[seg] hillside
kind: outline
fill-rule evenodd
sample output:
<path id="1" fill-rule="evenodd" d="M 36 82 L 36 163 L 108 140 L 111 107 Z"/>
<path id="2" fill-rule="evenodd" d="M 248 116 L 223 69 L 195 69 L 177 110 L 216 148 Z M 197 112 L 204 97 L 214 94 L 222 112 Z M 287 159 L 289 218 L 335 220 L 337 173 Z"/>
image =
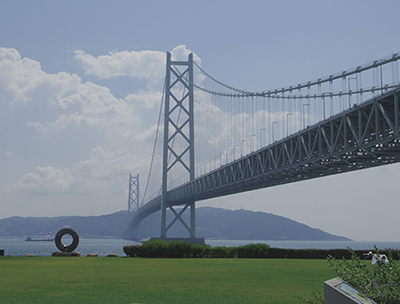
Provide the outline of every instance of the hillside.
<path id="1" fill-rule="evenodd" d="M 231 210 L 209 207 L 201 207 L 196 209 L 196 224 L 198 237 L 239 240 L 340 240 L 348 240 L 348 238 L 327 233 L 319 229 L 315 229 L 287 218 L 268 213 L 245 210 Z M 157 213 L 150 216 L 142 222 L 139 228 L 139 237 L 144 238 L 160 234 L 160 214 Z M 176 223 L 168 232 L 168 236 L 173 237 L 177 237 L 188 234 L 185 229 L 180 223 Z M 188 222 L 188 215 L 184 214 L 183 218 Z M 167 217 L 169 223 L 171 219 Z"/>
<path id="2" fill-rule="evenodd" d="M 199 207 L 196 211 L 197 236 L 207 238 L 249 240 L 347 240 L 347 238 L 330 234 L 319 229 L 312 228 L 308 226 L 283 217 L 268 213 L 243 210 L 230 210 L 208 207 Z M 83 217 L 79 216 L 69 216 L 48 218 L 30 217 L 12 217 L 0 220 L 0 236 L 18 236 L 22 237 L 31 236 L 52 236 L 63 227 L 69 226 L 76 230 L 81 237 L 90 238 L 122 238 L 127 222 L 127 211 L 120 211 L 109 215 Z M 160 213 L 156 213 L 145 219 L 139 227 L 139 238 L 159 236 L 160 232 Z M 167 234 L 171 237 L 180 237 L 188 235 L 182 225 L 177 222 Z"/>

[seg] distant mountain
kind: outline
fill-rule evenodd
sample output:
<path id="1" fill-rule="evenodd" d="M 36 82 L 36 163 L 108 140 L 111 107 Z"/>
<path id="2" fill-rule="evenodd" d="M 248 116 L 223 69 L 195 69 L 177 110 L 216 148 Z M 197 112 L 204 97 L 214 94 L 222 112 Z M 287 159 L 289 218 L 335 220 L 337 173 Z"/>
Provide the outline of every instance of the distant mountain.
<path id="1" fill-rule="evenodd" d="M 331 234 L 274 214 L 244 210 L 231 210 L 209 207 L 201 207 L 196 209 L 196 224 L 198 237 L 239 240 L 350 240 L 347 238 Z M 48 218 L 30 217 L 12 217 L 0 220 L 0 236 L 54 236 L 62 228 L 68 226 L 76 230 L 81 237 L 90 238 L 122 238 L 126 227 L 128 216 L 128 211 L 120 211 L 109 215 L 83 217 L 79 216 L 69 216 Z M 138 234 L 140 238 L 159 236 L 160 232 L 160 213 L 158 212 L 148 217 L 140 224 Z M 168 236 L 173 237 L 187 236 L 187 231 L 178 221 L 168 232 Z M 187 220 L 188 215 L 184 214 L 183 218 Z"/>
<path id="2" fill-rule="evenodd" d="M 251 211 L 242 209 L 233 211 L 231 210 L 209 207 L 201 207 L 196 209 L 196 233 L 198 237 L 238 240 L 339 240 L 350 240 L 344 237 L 330 234 L 319 229 L 315 229 L 287 218 L 268 213 Z M 144 238 L 160 234 L 160 214 L 156 213 L 145 219 L 141 224 L 138 232 L 139 238 Z M 187 236 L 187 230 L 178 222 L 168 231 L 168 236 L 172 237 Z M 185 213 L 183 217 L 188 223 L 188 214 Z"/>
<path id="3" fill-rule="evenodd" d="M 80 237 L 92 238 L 122 238 L 123 232 L 126 227 L 127 219 L 127 211 L 120 211 L 112 214 L 99 216 L 89 216 L 85 217 L 79 216 L 45 217 L 12 217 L 0 220 L 0 236 L 54 236 L 61 228 L 70 227 L 77 231 L 77 232 Z"/>

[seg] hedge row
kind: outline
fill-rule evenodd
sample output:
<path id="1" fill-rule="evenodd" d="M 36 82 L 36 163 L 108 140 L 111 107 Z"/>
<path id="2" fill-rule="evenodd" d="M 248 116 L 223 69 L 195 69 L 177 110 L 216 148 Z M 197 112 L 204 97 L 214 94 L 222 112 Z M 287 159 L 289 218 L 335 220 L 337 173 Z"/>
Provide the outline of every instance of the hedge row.
<path id="1" fill-rule="evenodd" d="M 252 244 L 236 247 L 214 247 L 204 244 L 195 244 L 185 241 L 167 241 L 156 239 L 152 239 L 145 242 L 141 245 L 124 246 L 123 251 L 124 249 L 125 254 L 131 257 L 171 258 L 267 258 L 267 252 L 270 247 L 265 244 Z"/>
<path id="2" fill-rule="evenodd" d="M 172 258 L 280 258 L 303 259 L 326 259 L 329 255 L 337 259 L 351 259 L 351 252 L 347 249 L 330 249 L 326 250 L 320 249 L 288 249 L 272 248 L 265 244 L 252 244 L 236 247 L 214 247 L 204 244 L 194 244 L 184 241 L 173 241 L 169 242 L 157 239 L 152 239 L 145 242 L 141 245 L 137 245 L 125 246 L 123 249 L 126 255 L 132 257 Z M 362 259 L 365 258 L 366 250 L 357 250 L 353 252 Z M 399 258 L 400 250 L 392 250 L 393 258 Z M 380 250 L 380 253 L 388 255 L 388 250 Z"/>

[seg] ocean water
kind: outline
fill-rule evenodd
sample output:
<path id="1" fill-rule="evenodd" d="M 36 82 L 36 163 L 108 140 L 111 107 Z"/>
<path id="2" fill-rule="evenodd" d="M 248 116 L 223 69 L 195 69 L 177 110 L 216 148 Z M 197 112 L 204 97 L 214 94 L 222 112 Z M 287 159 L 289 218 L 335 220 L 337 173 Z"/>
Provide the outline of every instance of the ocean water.
<path id="1" fill-rule="evenodd" d="M 206 240 L 206 243 L 212 246 L 239 246 L 248 244 L 253 243 L 258 243 L 267 244 L 272 247 L 276 248 L 295 249 L 346 249 L 349 247 L 354 250 L 373 250 L 375 245 L 380 249 L 400 249 L 400 241 L 393 242 L 371 241 L 287 241 L 265 240 Z"/>
<path id="2" fill-rule="evenodd" d="M 28 254 L 34 254 L 38 256 L 50 256 L 54 252 L 59 251 L 56 246 L 54 241 L 25 241 L 25 238 L 0 238 L 0 249 L 4 250 L 4 255 L 19 256 L 24 256 Z M 125 256 L 122 248 L 126 245 L 140 244 L 140 243 L 127 240 L 117 239 L 88 239 L 80 238 L 78 246 L 74 252 L 81 252 L 81 256 L 85 256 L 90 253 L 95 253 L 102 257 L 112 253 L 117 254 L 120 256 Z M 69 241 L 63 238 L 62 241 L 65 245 L 70 245 Z"/>
<path id="3" fill-rule="evenodd" d="M 206 243 L 212 246 L 238 246 L 253 243 L 261 243 L 270 245 L 271 247 L 280 248 L 305 249 L 345 249 L 349 247 L 355 250 L 364 250 L 368 251 L 373 250 L 375 245 L 380 249 L 400 249 L 400 242 L 385 242 L 339 241 L 280 241 L 258 240 L 216 240 L 206 239 Z M 34 254 L 38 256 L 50 256 L 53 252 L 58 251 L 55 245 L 54 241 L 34 242 L 27 241 L 23 238 L 0 238 L 0 249 L 4 250 L 4 255 L 15 256 L 24 256 L 28 254 Z M 78 246 L 75 251 L 81 253 L 81 256 L 85 256 L 90 253 L 95 253 L 102 257 L 112 253 L 118 254 L 118 256 L 124 256 L 123 247 L 129 245 L 139 244 L 141 243 L 128 240 L 116 239 L 87 239 L 81 238 Z M 67 245 L 70 244 L 63 239 L 63 243 Z"/>

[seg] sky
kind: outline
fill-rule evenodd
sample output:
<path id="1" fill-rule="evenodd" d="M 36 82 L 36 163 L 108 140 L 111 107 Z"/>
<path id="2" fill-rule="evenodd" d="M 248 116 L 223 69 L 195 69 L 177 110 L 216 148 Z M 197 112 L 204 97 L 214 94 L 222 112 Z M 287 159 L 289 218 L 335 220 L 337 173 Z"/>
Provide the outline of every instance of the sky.
<path id="1" fill-rule="evenodd" d="M 147 176 L 162 95 L 166 52 L 172 52 L 174 58 L 184 60 L 190 52 L 209 74 L 229 85 L 250 91 L 262 91 L 289 86 L 342 71 L 400 51 L 398 16 L 400 1 L 394 0 L 374 1 L 370 0 L 236 1 L 151 1 L 34 1 L 2 0 L 0 7 L 0 218 L 15 216 L 101 215 L 127 209 L 129 174 L 140 175 L 142 185 Z M 399 241 L 398 216 L 400 209 L 397 181 L 400 174 L 400 164 L 380 167 L 265 189 L 199 202 L 198 207 L 204 206 L 261 211 L 283 216 L 330 233 L 345 236 L 355 240 L 384 241 Z"/>

